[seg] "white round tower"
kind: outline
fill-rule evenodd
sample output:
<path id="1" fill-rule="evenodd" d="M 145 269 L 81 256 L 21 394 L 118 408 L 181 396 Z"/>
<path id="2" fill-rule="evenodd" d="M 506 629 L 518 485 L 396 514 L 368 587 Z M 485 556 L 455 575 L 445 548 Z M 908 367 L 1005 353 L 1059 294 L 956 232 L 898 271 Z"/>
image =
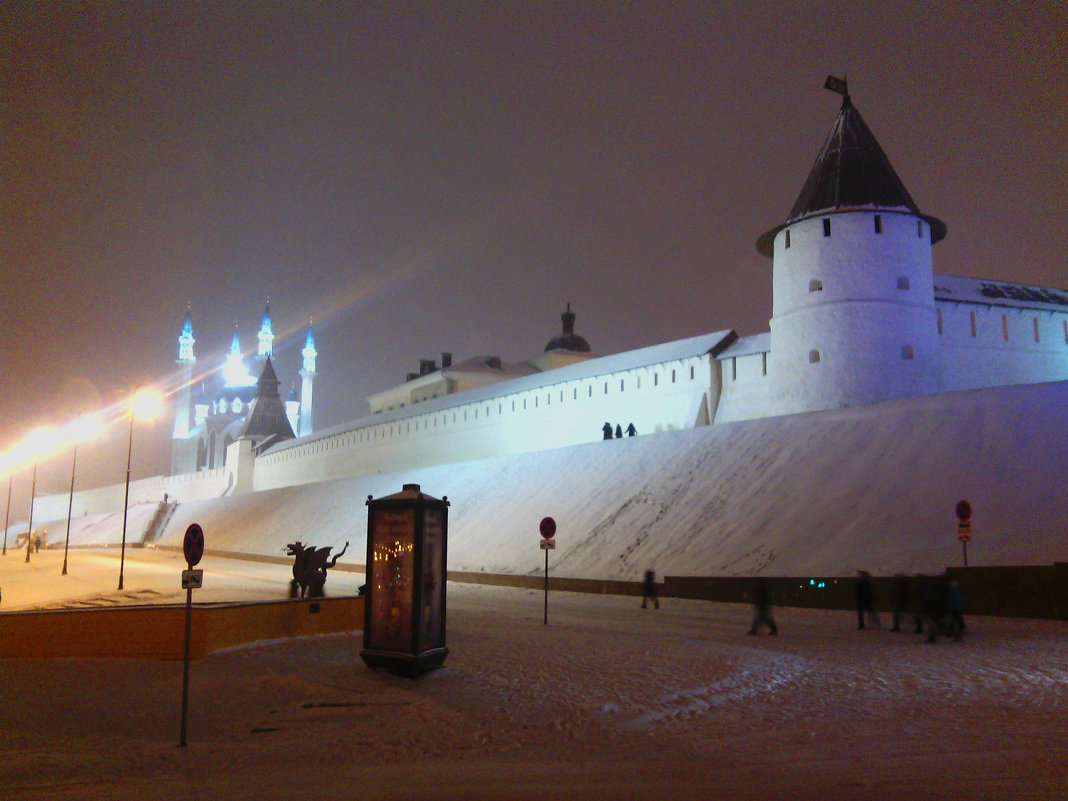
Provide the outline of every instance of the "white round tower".
<path id="1" fill-rule="evenodd" d="M 768 372 L 772 385 L 769 414 L 785 414 L 861 405 L 942 391 L 941 358 L 934 297 L 931 245 L 945 237 L 946 226 L 935 218 L 921 214 L 848 96 L 843 82 L 835 86 L 845 96 L 838 117 L 786 222 L 760 237 L 757 250 L 773 259 L 773 311 Z"/>

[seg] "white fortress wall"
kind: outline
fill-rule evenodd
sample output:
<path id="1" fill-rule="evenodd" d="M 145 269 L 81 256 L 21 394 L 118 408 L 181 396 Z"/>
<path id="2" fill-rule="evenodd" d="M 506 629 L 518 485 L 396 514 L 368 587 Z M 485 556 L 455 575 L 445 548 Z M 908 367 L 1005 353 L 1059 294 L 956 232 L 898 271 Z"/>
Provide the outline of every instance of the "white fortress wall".
<path id="1" fill-rule="evenodd" d="M 771 380 L 769 373 L 770 334 L 764 333 L 738 340 L 717 357 L 720 371 L 722 389 L 714 421 L 718 424 L 767 416 Z"/>
<path id="2" fill-rule="evenodd" d="M 1053 310 L 940 300 L 938 307 L 945 386 L 947 390 L 966 389 L 1063 380 L 1068 378 L 1068 313 Z"/>
<path id="3" fill-rule="evenodd" d="M 38 528 L 37 521 L 43 523 L 67 518 L 70 505 L 72 518 L 104 514 L 122 510 L 126 488 L 124 483 L 85 490 L 76 490 L 72 500 L 69 492 L 65 493 L 37 496 L 34 501 L 34 527 Z M 141 503 L 162 501 L 165 490 L 164 485 L 167 480 L 160 475 L 132 481 L 129 486 L 129 506 Z"/>
<path id="4" fill-rule="evenodd" d="M 554 448 L 601 440 L 605 422 L 625 430 L 632 422 L 640 435 L 710 424 L 719 394 L 718 367 L 707 351 L 728 334 L 724 333 L 590 361 L 441 398 L 365 418 L 340 430 L 324 432 L 310 441 L 293 441 L 277 447 L 256 459 L 254 487 L 257 491 L 299 484 Z M 660 348 L 679 357 L 633 367 L 627 357 Z M 683 356 L 696 341 L 700 353 Z"/>

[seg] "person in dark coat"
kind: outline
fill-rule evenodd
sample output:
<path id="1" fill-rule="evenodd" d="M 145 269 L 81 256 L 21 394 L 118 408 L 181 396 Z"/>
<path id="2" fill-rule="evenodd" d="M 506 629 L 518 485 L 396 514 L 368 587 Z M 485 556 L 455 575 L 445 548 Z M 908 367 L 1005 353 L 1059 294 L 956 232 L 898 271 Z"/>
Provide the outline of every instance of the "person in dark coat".
<path id="1" fill-rule="evenodd" d="M 622 438 L 623 434 L 622 429 L 620 424 L 617 424 L 615 428 L 615 437 L 618 438 Z"/>
<path id="2" fill-rule="evenodd" d="M 656 589 L 655 574 L 653 570 L 647 570 L 644 576 L 642 588 L 642 608 L 647 608 L 647 602 L 650 598 L 653 601 L 655 610 L 659 608 L 659 603 Z"/>
<path id="3" fill-rule="evenodd" d="M 875 628 L 880 628 L 880 623 L 874 605 L 874 595 L 869 572 L 861 570 L 857 574 L 857 578 L 855 586 L 855 593 L 857 612 L 858 630 L 865 630 L 865 619 Z"/>
<path id="4" fill-rule="evenodd" d="M 962 640 L 965 626 L 962 612 L 963 608 L 961 590 L 958 582 L 954 580 L 949 580 L 947 585 L 946 600 L 948 620 L 947 625 L 947 632 L 955 642 Z"/>
<path id="5" fill-rule="evenodd" d="M 611 440 L 613 437 L 613 431 L 612 427 L 610 423 L 606 422 L 602 428 L 604 440 Z"/>
<path id="6" fill-rule="evenodd" d="M 626 430 L 626 434 L 630 437 L 636 436 L 637 431 L 632 421 L 628 426 Z"/>
<path id="7" fill-rule="evenodd" d="M 769 627 L 769 635 L 777 635 L 777 627 L 772 616 L 771 605 L 771 594 L 767 580 L 760 576 L 756 581 L 754 592 L 754 616 L 748 635 L 755 635 L 759 633 L 760 626 L 765 624 Z"/>
<path id="8" fill-rule="evenodd" d="M 905 574 L 899 573 L 894 576 L 892 595 L 892 626 L 891 631 L 896 632 L 901 632 L 901 621 L 909 605 L 909 579 Z"/>

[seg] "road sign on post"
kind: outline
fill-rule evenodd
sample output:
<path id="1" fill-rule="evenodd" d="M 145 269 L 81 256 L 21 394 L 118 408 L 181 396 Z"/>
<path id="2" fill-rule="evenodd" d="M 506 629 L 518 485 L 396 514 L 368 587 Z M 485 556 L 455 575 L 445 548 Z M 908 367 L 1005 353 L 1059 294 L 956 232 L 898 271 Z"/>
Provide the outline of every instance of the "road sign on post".
<path id="1" fill-rule="evenodd" d="M 542 519 L 539 525 L 539 529 L 542 539 L 540 545 L 545 554 L 544 591 L 544 611 L 543 624 L 547 625 L 548 587 L 548 551 L 555 548 L 555 541 L 554 537 L 557 527 L 553 518 L 547 516 Z"/>
<path id="2" fill-rule="evenodd" d="M 972 527 L 971 519 L 972 509 L 970 503 L 964 499 L 956 503 L 955 512 L 957 519 L 957 536 L 962 545 L 964 566 L 967 567 L 967 544 L 971 541 Z"/>
<path id="3" fill-rule="evenodd" d="M 194 523 L 189 526 L 185 533 L 183 543 L 183 552 L 189 568 L 192 568 L 200 562 L 204 551 L 204 537 L 203 530 L 198 524 Z"/>
<path id="4" fill-rule="evenodd" d="M 183 551 L 188 567 L 182 574 L 182 587 L 187 590 L 183 675 L 180 742 L 180 747 L 186 747 L 189 672 L 191 631 L 191 602 L 193 589 L 202 587 L 203 571 L 193 569 L 201 560 L 204 550 L 204 535 L 201 527 L 195 523 L 186 528 L 183 543 Z"/>

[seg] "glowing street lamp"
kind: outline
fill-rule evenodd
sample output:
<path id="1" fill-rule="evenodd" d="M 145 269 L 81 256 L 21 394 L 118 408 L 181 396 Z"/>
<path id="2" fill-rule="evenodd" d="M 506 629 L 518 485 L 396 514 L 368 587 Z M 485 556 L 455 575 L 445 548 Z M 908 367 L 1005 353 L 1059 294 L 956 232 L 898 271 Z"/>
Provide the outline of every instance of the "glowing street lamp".
<path id="1" fill-rule="evenodd" d="M 66 427 L 66 432 L 73 443 L 73 450 L 68 518 L 67 524 L 62 575 L 67 575 L 69 541 L 77 452 L 78 444 L 93 437 L 103 430 L 104 424 L 99 414 L 91 413 L 83 416 Z"/>
<path id="2" fill-rule="evenodd" d="M 129 490 L 131 467 L 133 427 L 135 418 L 152 419 L 158 415 L 162 406 L 162 401 L 158 394 L 151 390 L 142 388 L 137 390 L 131 400 L 128 447 L 128 456 L 126 474 L 122 536 L 122 542 L 120 558 L 120 572 L 118 584 L 118 590 L 123 590 L 124 562 L 126 539 Z"/>

